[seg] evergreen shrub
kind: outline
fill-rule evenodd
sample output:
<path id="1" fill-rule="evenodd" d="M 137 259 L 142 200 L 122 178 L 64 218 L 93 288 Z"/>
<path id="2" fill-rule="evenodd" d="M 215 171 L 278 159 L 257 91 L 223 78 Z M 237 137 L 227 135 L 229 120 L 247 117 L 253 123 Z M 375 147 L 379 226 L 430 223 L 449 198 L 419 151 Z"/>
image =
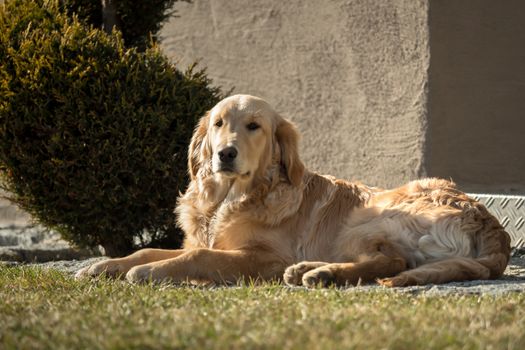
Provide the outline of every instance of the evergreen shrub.
<path id="1" fill-rule="evenodd" d="M 117 32 L 110 36 L 65 14 L 56 0 L 7 0 L 0 8 L 0 173 L 3 188 L 10 193 L 10 198 L 44 225 L 60 232 L 64 238 L 82 247 L 104 246 L 107 254 L 113 256 L 123 255 L 142 246 L 174 247 L 180 244 L 181 234 L 176 228 L 173 211 L 178 194 L 187 184 L 186 152 L 194 125 L 199 117 L 222 97 L 218 89 L 210 86 L 210 81 L 204 73 L 191 67 L 184 73 L 178 70 L 154 47 L 142 52 L 126 48 Z"/>
<path id="2" fill-rule="evenodd" d="M 124 42 L 127 47 L 136 47 L 141 51 L 145 50 L 151 43 L 156 41 L 158 32 L 164 21 L 174 14 L 173 7 L 174 3 L 180 0 L 119 0 L 115 1 L 116 13 L 118 19 L 119 25 L 118 29 L 121 31 Z M 97 28 L 102 28 L 102 0 L 61 0 L 63 5 L 70 14 L 75 13 L 80 19 Z"/>

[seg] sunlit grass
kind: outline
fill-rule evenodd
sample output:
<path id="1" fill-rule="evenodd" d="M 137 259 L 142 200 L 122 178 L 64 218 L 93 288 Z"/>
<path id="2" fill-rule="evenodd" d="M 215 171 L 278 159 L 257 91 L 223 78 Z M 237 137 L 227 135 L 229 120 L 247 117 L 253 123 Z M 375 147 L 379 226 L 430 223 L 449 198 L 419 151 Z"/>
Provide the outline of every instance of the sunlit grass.
<path id="1" fill-rule="evenodd" d="M 383 289 L 365 290 L 342 290 L 334 289 L 316 290 L 290 289 L 277 284 L 252 285 L 218 288 L 179 287 L 152 285 L 131 285 L 125 282 L 104 279 L 76 281 L 65 273 L 31 267 L 0 267 L 0 349 L 66 349 L 89 348 L 101 349 L 160 348 L 290 348 L 294 349 L 377 348 L 407 349 L 450 348 L 463 348 L 467 349 L 490 348 L 525 349 L 525 295 L 518 293 L 495 296 L 436 296 L 414 295 Z"/>

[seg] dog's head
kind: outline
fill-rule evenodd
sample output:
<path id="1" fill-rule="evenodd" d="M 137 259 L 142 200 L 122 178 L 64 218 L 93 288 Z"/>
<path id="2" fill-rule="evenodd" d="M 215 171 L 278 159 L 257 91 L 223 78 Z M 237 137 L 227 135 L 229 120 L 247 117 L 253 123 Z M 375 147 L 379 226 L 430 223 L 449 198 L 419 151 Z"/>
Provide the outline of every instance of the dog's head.
<path id="1" fill-rule="evenodd" d="M 225 178 L 249 180 L 262 175 L 270 165 L 279 162 L 290 183 L 297 186 L 301 183 L 304 171 L 304 166 L 299 157 L 298 150 L 298 133 L 294 125 L 276 113 L 268 103 L 261 99 L 250 95 L 234 95 L 221 101 L 206 114 L 199 122 L 191 141 L 188 158 L 188 165 L 191 178 L 195 180 L 200 172 L 205 173 L 212 173 Z"/>

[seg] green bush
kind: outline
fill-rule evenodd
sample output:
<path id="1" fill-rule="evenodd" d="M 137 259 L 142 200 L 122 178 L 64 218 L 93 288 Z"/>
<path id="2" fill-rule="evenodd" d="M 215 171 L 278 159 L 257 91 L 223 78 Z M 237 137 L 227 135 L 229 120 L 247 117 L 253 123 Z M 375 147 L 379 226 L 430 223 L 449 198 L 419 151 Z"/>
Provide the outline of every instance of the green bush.
<path id="1" fill-rule="evenodd" d="M 180 241 L 180 233 L 175 227 L 173 210 L 178 194 L 186 185 L 186 151 L 195 121 L 221 98 L 219 90 L 209 86 L 210 81 L 203 72 L 191 68 L 184 73 L 178 72 L 155 47 L 139 54 L 135 49 L 125 49 L 119 35 L 109 36 L 100 30 L 88 27 L 60 12 L 57 1 L 31 1 L 15 0 L 0 6 L 0 167 L 3 187 L 11 193 L 11 199 L 45 225 L 58 231 L 67 239 L 81 246 L 102 245 L 110 256 L 123 255 L 140 246 L 176 246 Z"/>
<path id="2" fill-rule="evenodd" d="M 115 2 L 116 4 L 116 10 L 120 25 L 118 29 L 122 32 L 122 36 L 127 47 L 136 47 L 143 52 L 149 45 L 151 40 L 156 41 L 156 35 L 164 21 L 174 13 L 170 10 L 178 0 L 149 0 L 145 1 L 129 0 L 119 0 Z M 83 20 L 97 28 L 102 26 L 102 0 L 61 0 L 62 3 L 68 11 L 68 13 L 76 13 Z"/>
<path id="3" fill-rule="evenodd" d="M 117 14 L 121 22 L 121 30 L 123 34 L 124 42 L 129 46 L 136 46 L 140 49 L 145 49 L 150 42 L 150 38 L 155 41 L 157 32 L 160 30 L 162 24 L 171 14 L 169 10 L 177 0 L 150 0 L 146 1 L 128 0 L 119 0 L 117 3 Z"/>
<path id="4" fill-rule="evenodd" d="M 96 28 L 102 28 L 103 21 L 102 10 L 102 0 L 59 0 L 63 10 L 65 10 L 68 15 L 77 15 L 79 19 L 85 21 L 86 24 L 94 26 Z"/>

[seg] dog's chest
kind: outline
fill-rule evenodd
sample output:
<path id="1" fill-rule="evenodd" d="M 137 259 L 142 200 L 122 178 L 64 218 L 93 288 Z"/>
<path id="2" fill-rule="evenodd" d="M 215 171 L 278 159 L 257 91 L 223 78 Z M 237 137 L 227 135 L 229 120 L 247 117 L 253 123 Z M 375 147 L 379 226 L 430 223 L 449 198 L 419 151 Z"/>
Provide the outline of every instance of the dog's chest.
<path id="1" fill-rule="evenodd" d="M 250 205 L 246 205 L 246 203 L 233 202 L 222 204 L 210 219 L 206 237 L 207 248 L 227 250 L 241 249 L 259 240 L 264 236 L 268 226 L 254 214 L 254 208 Z"/>
<path id="2" fill-rule="evenodd" d="M 239 229 L 236 229 L 238 215 L 235 214 L 231 207 L 231 203 L 223 202 L 212 211 L 206 214 L 204 220 L 206 223 L 200 235 L 200 240 L 203 246 L 208 248 L 223 249 L 227 249 L 230 247 L 225 247 L 224 241 L 231 241 L 233 234 Z"/>

